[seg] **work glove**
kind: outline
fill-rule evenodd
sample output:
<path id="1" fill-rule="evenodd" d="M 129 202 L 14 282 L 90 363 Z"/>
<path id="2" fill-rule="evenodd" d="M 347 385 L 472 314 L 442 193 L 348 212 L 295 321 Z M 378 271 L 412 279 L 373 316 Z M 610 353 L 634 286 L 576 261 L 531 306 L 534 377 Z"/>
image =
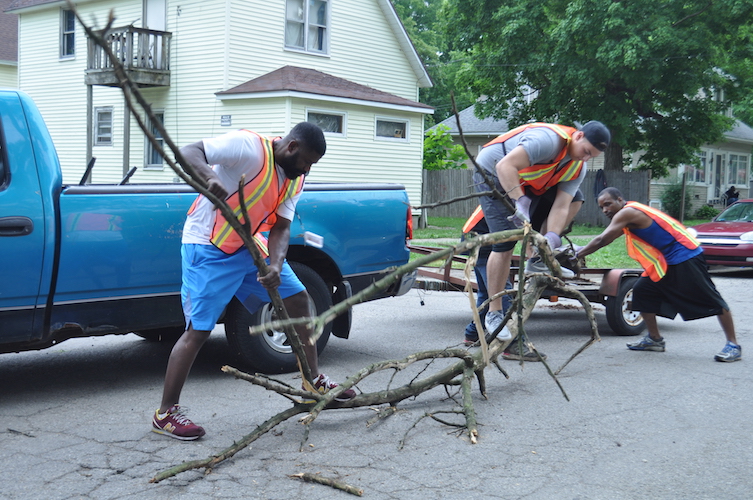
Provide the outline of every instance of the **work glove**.
<path id="1" fill-rule="evenodd" d="M 515 213 L 507 218 L 518 228 L 522 228 L 526 222 L 530 222 L 529 212 L 532 199 L 526 195 L 522 195 L 515 201 Z"/>

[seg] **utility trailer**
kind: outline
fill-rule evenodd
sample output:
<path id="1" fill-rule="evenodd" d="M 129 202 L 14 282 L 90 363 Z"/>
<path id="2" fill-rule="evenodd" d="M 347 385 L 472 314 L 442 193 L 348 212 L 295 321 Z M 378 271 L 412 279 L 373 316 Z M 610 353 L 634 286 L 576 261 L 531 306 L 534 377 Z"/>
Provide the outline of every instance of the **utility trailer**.
<path id="1" fill-rule="evenodd" d="M 574 278 L 566 279 L 565 283 L 579 291 L 592 303 L 605 305 L 607 322 L 614 333 L 621 336 L 639 335 L 645 328 L 645 323 L 640 313 L 632 310 L 633 286 L 643 271 L 639 269 L 611 269 L 582 267 Z M 452 263 L 466 264 L 468 257 L 463 255 L 455 255 L 439 267 L 422 267 L 417 270 L 417 279 L 413 288 L 443 291 L 465 291 L 466 280 L 462 270 L 453 268 Z M 422 255 L 428 255 L 444 249 L 439 247 L 416 245 L 409 245 L 410 252 Z M 515 290 L 519 271 L 519 257 L 514 254 L 510 276 Z M 555 290 L 545 290 L 541 297 L 555 303 L 559 298 Z M 471 284 L 473 291 L 477 291 L 477 284 L 472 279 Z"/>

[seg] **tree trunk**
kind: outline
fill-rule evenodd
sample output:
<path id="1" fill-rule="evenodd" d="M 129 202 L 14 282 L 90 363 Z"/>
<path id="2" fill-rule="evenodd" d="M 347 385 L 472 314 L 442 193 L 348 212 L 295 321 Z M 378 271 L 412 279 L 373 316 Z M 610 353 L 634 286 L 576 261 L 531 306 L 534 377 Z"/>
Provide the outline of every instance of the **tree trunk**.
<path id="1" fill-rule="evenodd" d="M 622 171 L 624 166 L 623 157 L 623 150 L 622 146 L 615 142 L 612 142 L 607 148 L 604 153 L 604 171 Z"/>

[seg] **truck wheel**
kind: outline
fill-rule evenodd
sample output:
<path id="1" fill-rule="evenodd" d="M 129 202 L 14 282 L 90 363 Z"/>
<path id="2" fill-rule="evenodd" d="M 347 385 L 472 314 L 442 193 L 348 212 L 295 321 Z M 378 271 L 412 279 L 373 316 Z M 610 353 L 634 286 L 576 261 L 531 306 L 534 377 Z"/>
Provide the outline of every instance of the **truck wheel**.
<path id="1" fill-rule="evenodd" d="M 297 370 L 297 361 L 283 331 L 270 330 L 261 334 L 248 335 L 248 328 L 273 320 L 274 312 L 271 304 L 265 304 L 252 314 L 234 297 L 228 307 L 225 319 L 225 327 L 227 339 L 232 350 L 244 364 L 258 372 L 273 374 L 291 372 Z M 313 301 L 317 316 L 332 306 L 331 292 L 320 276 L 308 266 L 294 262 L 289 263 L 307 290 Z M 329 322 L 317 342 L 317 351 L 321 354 L 328 341 L 333 326 Z"/>
<path id="2" fill-rule="evenodd" d="M 161 342 L 174 344 L 182 335 L 184 332 L 184 326 L 178 326 L 176 327 L 166 327 L 140 331 L 134 332 L 133 333 L 146 340 L 152 342 Z"/>
<path id="3" fill-rule="evenodd" d="M 607 321 L 610 327 L 615 334 L 623 336 L 638 335 L 645 329 L 645 323 L 640 313 L 631 309 L 633 292 L 633 288 L 638 278 L 633 276 L 623 279 L 620 285 L 617 295 L 614 297 L 609 297 L 606 302 L 606 315 Z"/>

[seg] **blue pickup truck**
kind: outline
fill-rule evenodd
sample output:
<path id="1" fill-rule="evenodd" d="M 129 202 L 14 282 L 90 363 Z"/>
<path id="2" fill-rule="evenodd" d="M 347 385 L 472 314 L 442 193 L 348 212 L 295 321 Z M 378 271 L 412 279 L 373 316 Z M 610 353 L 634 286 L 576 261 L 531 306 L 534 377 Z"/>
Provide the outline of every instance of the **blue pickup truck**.
<path id="1" fill-rule="evenodd" d="M 56 151 L 42 117 L 30 97 L 19 91 L 0 90 L 0 352 L 14 352 L 47 348 L 68 338 L 133 333 L 152 340 L 176 339 L 184 328 L 180 297 L 180 239 L 185 215 L 196 194 L 187 184 L 64 185 Z M 399 184 L 309 184 L 302 195 L 292 224 L 288 259 L 313 298 L 318 313 L 359 291 L 384 275 L 385 270 L 408 262 L 407 240 L 411 237 L 411 217 L 407 194 Z M 247 328 L 272 318 L 272 307 L 265 306 L 252 315 L 236 300 L 228 305 L 222 319 L 231 349 L 249 368 L 273 374 L 295 369 L 295 360 L 283 333 L 273 331 L 251 337 Z M 350 313 L 333 320 L 319 340 L 319 349 L 324 349 L 330 334 L 347 339 L 351 324 Z M 412 286 L 414 275 L 407 275 L 375 298 L 404 294 Z M 305 232 L 323 237 L 323 247 L 306 244 Z"/>

